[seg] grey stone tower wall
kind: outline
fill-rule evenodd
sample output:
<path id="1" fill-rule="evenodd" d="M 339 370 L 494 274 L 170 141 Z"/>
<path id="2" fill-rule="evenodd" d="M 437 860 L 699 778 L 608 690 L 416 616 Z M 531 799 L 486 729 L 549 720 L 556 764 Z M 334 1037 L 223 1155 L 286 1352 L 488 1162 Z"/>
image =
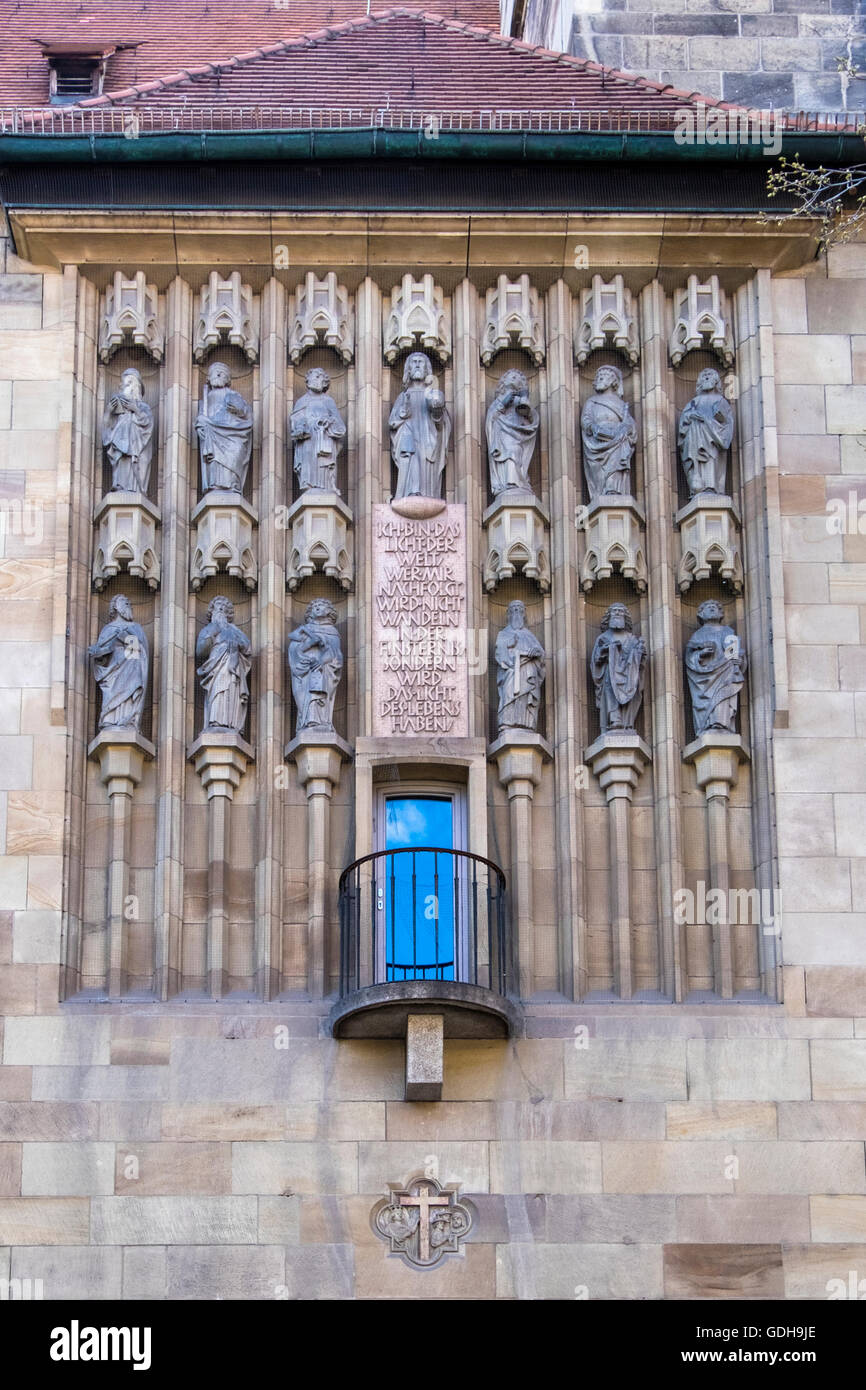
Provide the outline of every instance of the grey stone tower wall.
<path id="1" fill-rule="evenodd" d="M 866 21 L 863 0 L 525 0 L 502 0 L 503 30 L 526 40 L 718 98 L 764 108 L 833 111 L 866 108 L 866 80 L 839 70 L 839 59 L 859 70 L 866 69 Z"/>

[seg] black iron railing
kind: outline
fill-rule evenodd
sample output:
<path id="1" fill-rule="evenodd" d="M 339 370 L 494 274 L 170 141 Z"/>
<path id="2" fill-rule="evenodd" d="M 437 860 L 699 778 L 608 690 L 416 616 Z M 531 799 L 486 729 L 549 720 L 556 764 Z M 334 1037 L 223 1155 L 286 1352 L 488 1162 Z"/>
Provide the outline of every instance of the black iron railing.
<path id="1" fill-rule="evenodd" d="M 339 889 L 341 948 L 340 994 L 344 996 L 369 985 L 418 981 L 444 981 L 482 986 L 502 996 L 508 993 L 510 967 L 505 908 L 505 877 L 498 865 L 474 853 L 438 847 L 420 847 L 385 851 L 358 858 L 341 875 Z"/>

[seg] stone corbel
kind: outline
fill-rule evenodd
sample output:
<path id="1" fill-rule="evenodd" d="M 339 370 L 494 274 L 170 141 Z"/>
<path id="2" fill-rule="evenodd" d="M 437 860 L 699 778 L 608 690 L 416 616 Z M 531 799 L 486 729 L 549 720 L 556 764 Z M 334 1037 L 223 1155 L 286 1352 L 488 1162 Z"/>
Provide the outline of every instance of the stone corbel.
<path id="1" fill-rule="evenodd" d="M 330 872 L 330 812 L 332 796 L 339 784 L 343 762 L 351 761 L 353 754 L 347 743 L 335 733 L 310 731 L 297 735 L 285 748 L 285 759 L 297 765 L 299 780 L 307 796 L 308 868 L 308 988 L 313 998 L 321 998 L 327 993 L 325 976 L 327 959 L 328 905 L 328 891 Z"/>
<path id="2" fill-rule="evenodd" d="M 444 308 L 442 290 L 434 285 L 433 274 L 424 274 L 419 282 L 408 272 L 403 278 L 401 285 L 392 290 L 390 308 L 384 334 L 384 358 L 391 365 L 403 352 L 417 348 L 434 355 L 443 366 L 451 358 L 451 338 L 447 315 Z"/>
<path id="3" fill-rule="evenodd" d="M 116 491 L 107 493 L 98 504 L 94 513 L 94 523 L 97 529 L 92 575 L 93 588 L 100 593 L 110 580 L 123 570 L 145 581 L 151 591 L 158 589 L 160 581 L 160 564 L 157 536 L 161 518 L 159 509 L 142 494 Z"/>
<path id="4" fill-rule="evenodd" d="M 647 568 L 644 551 L 644 534 L 645 514 L 639 503 L 631 496 L 616 497 L 606 494 L 590 504 L 582 518 L 586 544 L 580 571 L 581 588 L 587 593 L 597 581 L 609 578 L 618 570 L 624 578 L 630 581 L 639 594 L 647 589 Z"/>
<path id="5" fill-rule="evenodd" d="M 580 366 L 587 361 L 593 351 L 606 347 L 612 347 L 623 354 L 632 365 L 638 364 L 639 356 L 638 333 L 631 292 L 625 286 L 622 275 L 616 275 L 611 282 L 605 282 L 600 274 L 593 276 L 591 287 L 581 291 L 581 317 L 575 338 L 575 359 Z"/>
<path id="6" fill-rule="evenodd" d="M 193 540 L 190 551 L 190 584 L 193 591 L 198 591 L 207 579 L 222 571 L 241 580 L 248 591 L 255 590 L 257 583 L 257 568 L 253 546 L 253 534 L 257 524 L 256 510 L 238 493 L 211 490 L 200 500 L 190 517 Z"/>
<path id="7" fill-rule="evenodd" d="M 534 494 L 508 490 L 500 494 L 483 514 L 482 523 L 487 533 L 487 551 L 483 575 L 484 588 L 490 593 L 504 580 L 510 578 L 521 569 L 526 577 L 535 581 L 541 593 L 547 593 L 550 587 L 549 536 L 549 512 Z"/>
<path id="8" fill-rule="evenodd" d="M 193 342 L 193 357 L 196 362 L 202 361 L 209 351 L 224 341 L 241 349 L 249 362 L 257 362 L 259 352 L 259 341 L 254 325 L 252 288 L 242 283 L 240 272 L 234 270 L 227 279 L 222 279 L 217 271 L 211 271 L 207 285 L 202 287 L 200 293 L 200 305 Z"/>
<path id="9" fill-rule="evenodd" d="M 698 787 L 704 791 L 706 803 L 710 890 L 719 890 L 723 904 L 730 904 L 730 870 L 728 809 L 731 792 L 736 783 L 740 764 L 749 762 L 749 752 L 741 735 L 718 730 L 708 730 L 700 735 L 683 750 L 683 761 L 694 765 Z M 728 910 L 718 913 L 719 919 L 713 928 L 714 991 L 723 999 L 732 999 L 734 991 L 733 943 Z"/>
<path id="10" fill-rule="evenodd" d="M 524 349 L 536 365 L 542 365 L 546 356 L 540 304 L 537 291 L 531 288 L 528 274 L 523 274 L 515 281 L 509 281 L 506 274 L 498 276 L 496 287 L 486 292 L 486 314 L 481 347 L 481 362 L 488 366 L 499 352 L 514 346 Z"/>
<path id="11" fill-rule="evenodd" d="M 488 749 L 488 758 L 496 764 L 500 782 L 506 789 L 509 801 L 510 823 L 510 880 L 511 918 L 517 946 L 517 975 L 521 999 L 528 997 L 531 991 L 534 908 L 533 889 L 532 803 L 535 789 L 541 781 L 543 764 L 552 759 L 552 752 L 546 740 L 534 730 L 510 728 L 501 732 Z"/>
<path id="12" fill-rule="evenodd" d="M 161 363 L 164 353 L 164 332 L 159 320 L 159 300 L 156 285 L 147 285 L 144 271 L 137 271 L 132 279 L 126 279 L 120 271 L 115 271 L 113 285 L 105 292 L 105 308 L 100 325 L 98 350 L 100 360 L 105 364 L 125 342 L 144 348 L 156 363 Z"/>
<path id="13" fill-rule="evenodd" d="M 644 767 L 651 762 L 651 750 L 635 731 L 613 731 L 602 735 L 585 751 L 584 759 L 598 779 L 607 799 L 609 816 L 610 910 L 612 930 L 614 977 L 618 996 L 629 1000 L 634 995 L 634 984 L 631 943 L 631 821 L 630 808 L 634 792 Z"/>
<path id="14" fill-rule="evenodd" d="M 351 303 L 347 289 L 337 283 L 337 274 L 329 271 L 324 279 L 319 280 L 311 270 L 306 276 L 304 284 L 297 287 L 295 298 L 295 309 L 289 343 L 289 357 L 294 364 L 300 361 L 306 351 L 321 343 L 333 349 L 345 364 L 351 363 L 354 353 L 354 327 Z"/>
<path id="15" fill-rule="evenodd" d="M 708 492 L 696 496 L 677 512 L 675 520 L 680 532 L 681 557 L 677 575 L 678 588 L 682 594 L 695 582 L 711 578 L 714 566 L 718 567 L 719 576 L 737 595 L 743 590 L 743 569 L 740 551 L 740 519 L 733 499 Z"/>
<path id="16" fill-rule="evenodd" d="M 202 732 L 190 747 L 187 754 L 201 780 L 207 796 L 208 830 L 208 887 L 207 954 L 208 992 L 214 1000 L 225 995 L 228 981 L 228 935 L 230 918 L 227 884 L 227 869 L 230 853 L 230 809 L 234 794 L 248 765 L 254 761 L 254 750 L 238 732 L 208 730 Z"/>
<path id="17" fill-rule="evenodd" d="M 686 286 L 674 294 L 674 314 L 675 322 L 669 345 L 671 365 L 677 366 L 689 351 L 708 348 L 713 351 L 725 367 L 733 366 L 734 349 L 725 296 L 720 286 L 718 276 L 712 275 L 703 284 L 695 273 L 688 277 Z"/>
<path id="18" fill-rule="evenodd" d="M 305 579 L 320 571 L 332 578 L 346 591 L 352 589 L 354 576 L 351 540 L 352 514 L 345 502 L 336 494 L 309 490 L 302 494 L 288 511 L 287 521 L 292 533 L 286 582 L 289 591 L 295 591 Z"/>
<path id="19" fill-rule="evenodd" d="M 109 856 L 106 895 L 106 914 L 108 934 L 108 956 L 107 987 L 109 999 L 118 1000 L 124 992 L 126 974 L 126 946 L 128 922 L 125 912 L 128 897 L 132 799 L 136 787 L 142 779 L 145 762 L 155 757 L 155 747 L 137 731 L 130 729 L 104 729 L 88 746 L 88 756 L 100 764 L 101 780 L 107 791 L 109 802 Z"/>

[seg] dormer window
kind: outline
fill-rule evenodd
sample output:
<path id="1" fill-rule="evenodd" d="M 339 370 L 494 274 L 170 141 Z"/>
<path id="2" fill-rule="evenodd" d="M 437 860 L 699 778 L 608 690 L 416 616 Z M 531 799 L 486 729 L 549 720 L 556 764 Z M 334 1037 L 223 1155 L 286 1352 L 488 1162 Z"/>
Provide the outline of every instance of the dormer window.
<path id="1" fill-rule="evenodd" d="M 116 51 L 117 44 L 90 43 L 84 46 L 80 41 L 45 44 L 42 51 L 49 64 L 50 71 L 49 86 L 51 104 L 70 104 L 102 94 L 107 59 Z"/>

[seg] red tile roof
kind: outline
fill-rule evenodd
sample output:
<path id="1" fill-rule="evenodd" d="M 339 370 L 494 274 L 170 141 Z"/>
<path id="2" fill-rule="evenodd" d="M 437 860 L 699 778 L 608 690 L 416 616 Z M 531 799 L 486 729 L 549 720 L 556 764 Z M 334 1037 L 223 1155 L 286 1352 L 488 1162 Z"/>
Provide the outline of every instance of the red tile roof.
<path id="1" fill-rule="evenodd" d="M 642 112 L 670 115 L 696 96 L 636 76 L 503 37 L 486 28 L 402 7 L 240 52 L 120 89 L 81 103 L 87 109 L 119 103 L 125 105 L 253 108 L 258 106 L 387 108 L 391 111 L 580 110 Z"/>
<path id="2" fill-rule="evenodd" d="M 365 15 L 367 0 L 0 0 L 0 104 L 42 105 L 49 97 L 49 65 L 41 51 L 44 43 L 107 41 L 109 46 L 122 39 L 137 44 L 109 58 L 105 88 L 106 92 L 157 79 L 185 68 L 247 52 L 282 39 L 301 35 Z M 443 16 L 498 30 L 499 0 L 440 0 L 435 6 Z M 405 8 L 424 9 L 424 4 L 405 0 Z"/>

